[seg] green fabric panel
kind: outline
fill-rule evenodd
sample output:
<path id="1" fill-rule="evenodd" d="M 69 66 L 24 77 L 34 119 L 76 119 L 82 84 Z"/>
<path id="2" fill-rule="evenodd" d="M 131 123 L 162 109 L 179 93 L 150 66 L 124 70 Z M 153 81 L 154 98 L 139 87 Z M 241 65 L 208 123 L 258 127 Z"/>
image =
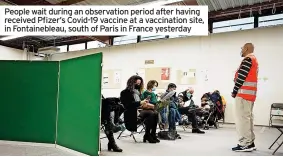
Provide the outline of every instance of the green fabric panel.
<path id="1" fill-rule="evenodd" d="M 29 61 L 0 61 L 0 68 L 1 74 L 0 78 L 1 84 L 0 96 L 1 94 L 0 103 L 0 122 L 1 126 L 0 133 L 0 140 L 21 141 L 28 142 L 51 143 L 55 143 L 56 122 L 57 108 L 58 75 L 59 67 L 59 62 Z"/>
<path id="2" fill-rule="evenodd" d="M 93 156 L 97 156 L 99 149 L 100 114 L 101 93 L 102 59 L 102 53 L 99 53 L 91 55 L 63 61 L 60 62 L 60 82 L 58 118 L 58 128 L 57 143 L 62 146 Z"/>

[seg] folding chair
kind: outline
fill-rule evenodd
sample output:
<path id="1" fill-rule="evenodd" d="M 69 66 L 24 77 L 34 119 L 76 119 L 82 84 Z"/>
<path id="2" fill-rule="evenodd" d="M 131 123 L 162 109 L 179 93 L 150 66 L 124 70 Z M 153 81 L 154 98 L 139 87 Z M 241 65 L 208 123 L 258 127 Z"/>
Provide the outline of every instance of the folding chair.
<path id="1" fill-rule="evenodd" d="M 105 131 L 105 127 L 102 123 L 101 126 L 100 130 L 104 132 Z M 105 136 L 104 137 L 100 137 L 100 139 L 108 138 Z"/>
<path id="2" fill-rule="evenodd" d="M 145 128 L 144 121 L 141 121 L 137 116 L 137 122 L 138 122 L 137 126 L 137 130 L 141 127 L 142 127 L 141 131 L 133 132 L 132 131 L 130 135 L 124 135 L 122 136 L 122 134 L 123 134 L 125 130 L 123 131 L 121 131 L 121 132 L 117 138 L 118 139 L 122 138 L 121 137 L 133 137 L 134 141 L 137 142 L 136 138 L 135 138 L 134 134 L 139 133 L 139 134 L 143 132 L 144 128 Z M 139 109 L 137 110 L 138 114 L 139 116 L 139 114 L 141 110 L 142 109 Z"/>
<path id="3" fill-rule="evenodd" d="M 270 150 L 274 145 L 276 142 L 278 145 L 278 146 L 274 151 L 272 154 L 273 155 L 276 153 L 279 148 L 283 145 L 283 141 L 280 143 L 277 142 L 283 134 L 283 125 L 282 123 L 280 124 L 277 123 L 277 124 L 273 121 L 275 120 L 274 117 L 282 117 L 283 119 L 283 114 L 279 114 L 279 112 L 276 114 L 273 113 L 273 111 L 283 111 L 283 103 L 274 103 L 271 105 L 270 114 L 269 127 L 272 127 L 277 129 L 280 133 L 280 134 L 277 138 L 272 144 L 269 148 Z"/>

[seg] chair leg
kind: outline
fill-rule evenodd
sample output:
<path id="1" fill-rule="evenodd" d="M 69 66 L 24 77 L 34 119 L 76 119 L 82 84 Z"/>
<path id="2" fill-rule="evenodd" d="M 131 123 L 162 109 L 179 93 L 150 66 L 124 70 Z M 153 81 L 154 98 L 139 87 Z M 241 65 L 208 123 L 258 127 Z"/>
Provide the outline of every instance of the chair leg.
<path id="1" fill-rule="evenodd" d="M 121 132 L 117 138 L 118 139 L 119 139 L 124 131 L 121 131 Z"/>
<path id="2" fill-rule="evenodd" d="M 283 131 L 282 133 L 280 129 L 281 134 L 278 136 L 278 137 L 269 148 L 270 150 L 273 146 L 279 139 L 283 134 Z"/>
<path id="3" fill-rule="evenodd" d="M 283 142 L 281 142 L 279 146 L 276 148 L 272 154 L 273 156 L 277 151 L 281 146 L 282 146 Z M 282 135 L 282 134 L 281 133 L 281 135 Z"/>
<path id="4" fill-rule="evenodd" d="M 133 133 L 131 134 L 135 142 L 137 142 L 137 141 Z"/>

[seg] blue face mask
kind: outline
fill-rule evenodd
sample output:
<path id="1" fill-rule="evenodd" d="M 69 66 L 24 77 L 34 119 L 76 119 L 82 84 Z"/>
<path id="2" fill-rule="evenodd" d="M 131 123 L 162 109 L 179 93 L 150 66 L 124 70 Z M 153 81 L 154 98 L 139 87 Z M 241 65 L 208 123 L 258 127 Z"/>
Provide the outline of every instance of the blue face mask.
<path id="1" fill-rule="evenodd" d="M 192 95 L 191 93 L 187 93 L 187 98 L 190 99 L 191 99 Z"/>
<path id="2" fill-rule="evenodd" d="M 156 89 L 157 88 L 152 88 L 152 91 L 155 91 Z"/>

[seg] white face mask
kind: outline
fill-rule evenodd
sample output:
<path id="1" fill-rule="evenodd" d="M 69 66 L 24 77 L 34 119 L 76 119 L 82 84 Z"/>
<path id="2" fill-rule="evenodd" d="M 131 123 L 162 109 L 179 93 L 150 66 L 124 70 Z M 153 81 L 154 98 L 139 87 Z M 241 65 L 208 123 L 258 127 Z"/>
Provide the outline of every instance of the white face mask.
<path id="1" fill-rule="evenodd" d="M 243 56 L 243 52 L 241 50 L 240 55 L 242 58 Z"/>

